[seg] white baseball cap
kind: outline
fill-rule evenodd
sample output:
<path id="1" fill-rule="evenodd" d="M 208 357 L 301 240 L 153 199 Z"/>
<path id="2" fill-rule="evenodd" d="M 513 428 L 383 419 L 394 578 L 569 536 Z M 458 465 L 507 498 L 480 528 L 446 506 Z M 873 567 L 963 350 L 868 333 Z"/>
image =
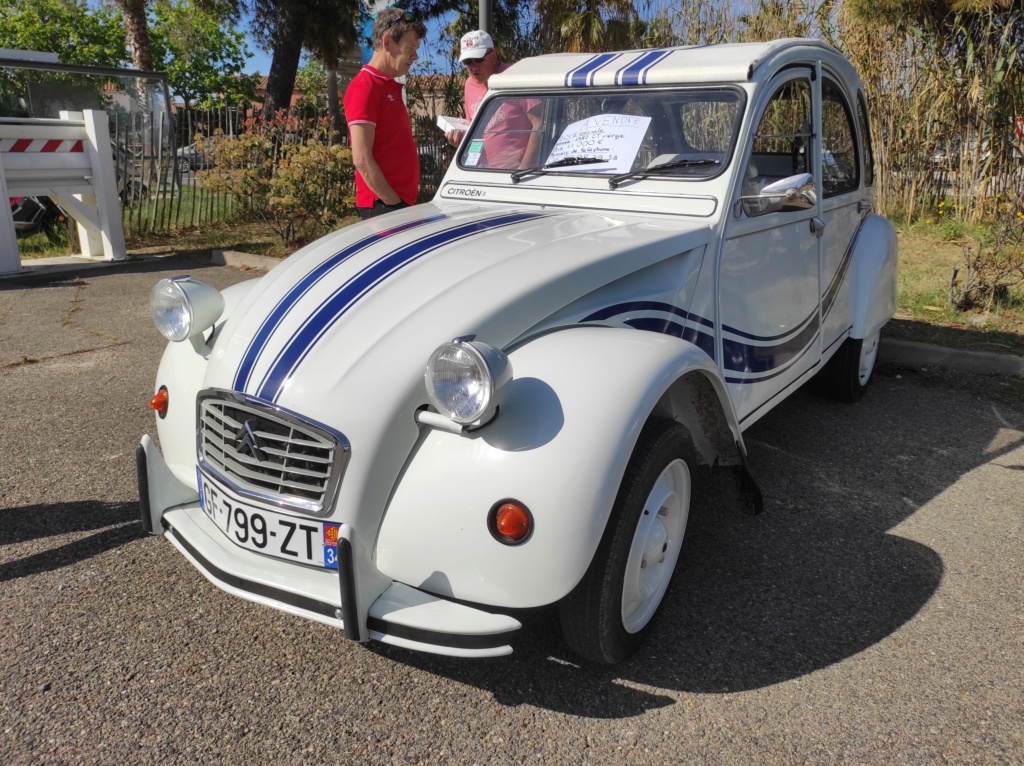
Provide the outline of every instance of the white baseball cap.
<path id="1" fill-rule="evenodd" d="M 461 39 L 461 50 L 460 61 L 465 61 L 471 59 L 480 59 L 484 57 L 488 51 L 494 47 L 493 41 L 490 35 L 486 32 L 482 30 L 475 30 L 464 35 Z"/>

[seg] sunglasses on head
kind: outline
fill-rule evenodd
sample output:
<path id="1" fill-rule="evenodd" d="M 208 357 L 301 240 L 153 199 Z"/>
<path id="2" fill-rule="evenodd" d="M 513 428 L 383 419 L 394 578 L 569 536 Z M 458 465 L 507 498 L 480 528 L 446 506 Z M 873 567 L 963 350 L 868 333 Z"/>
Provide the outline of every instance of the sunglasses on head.
<path id="1" fill-rule="evenodd" d="M 414 22 L 416 18 L 412 12 L 408 11 L 404 11 L 401 15 L 397 17 L 386 27 L 385 32 L 390 30 L 401 22 L 410 23 Z"/>

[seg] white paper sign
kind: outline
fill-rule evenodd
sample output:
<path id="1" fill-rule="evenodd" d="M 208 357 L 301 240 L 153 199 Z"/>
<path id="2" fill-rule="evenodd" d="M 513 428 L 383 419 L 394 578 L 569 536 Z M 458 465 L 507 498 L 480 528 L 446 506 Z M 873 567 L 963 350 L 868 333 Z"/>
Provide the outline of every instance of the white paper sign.
<path id="1" fill-rule="evenodd" d="M 631 169 L 651 119 L 645 116 L 618 114 L 600 114 L 573 123 L 566 127 L 546 160 L 545 165 L 570 157 L 599 158 L 605 163 L 564 167 L 566 172 L 602 172 L 625 173 Z"/>
<path id="2" fill-rule="evenodd" d="M 454 130 L 467 131 L 470 125 L 469 121 L 458 117 L 442 115 L 438 115 L 436 119 L 436 123 L 439 128 L 446 132 Z"/>

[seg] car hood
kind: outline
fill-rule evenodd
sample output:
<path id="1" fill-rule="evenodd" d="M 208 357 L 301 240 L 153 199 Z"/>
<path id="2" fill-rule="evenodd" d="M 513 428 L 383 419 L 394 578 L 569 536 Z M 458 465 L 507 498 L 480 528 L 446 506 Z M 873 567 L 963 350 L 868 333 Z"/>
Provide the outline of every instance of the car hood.
<path id="1" fill-rule="evenodd" d="M 361 455 L 397 452 L 403 461 L 416 438 L 414 409 L 427 401 L 422 377 L 427 359 L 437 345 L 468 334 L 503 348 L 572 302 L 647 267 L 705 244 L 711 232 L 706 225 L 574 210 L 431 203 L 347 227 L 298 252 L 253 285 L 218 332 L 204 385 L 243 392 L 311 418 L 345 434 L 353 448 L 345 486 L 350 489 Z"/>
<path id="2" fill-rule="evenodd" d="M 402 368 L 421 375 L 427 357 L 440 343 L 469 334 L 501 348 L 553 313 L 591 291 L 707 241 L 707 226 L 654 223 L 627 216 L 532 208 L 485 208 L 426 204 L 378 222 L 373 220 L 340 230 L 296 254 L 256 284 L 219 334 L 210 372 L 219 385 L 286 406 L 304 401 L 310 395 L 334 393 L 340 383 L 367 363 L 380 364 L 392 375 Z"/>

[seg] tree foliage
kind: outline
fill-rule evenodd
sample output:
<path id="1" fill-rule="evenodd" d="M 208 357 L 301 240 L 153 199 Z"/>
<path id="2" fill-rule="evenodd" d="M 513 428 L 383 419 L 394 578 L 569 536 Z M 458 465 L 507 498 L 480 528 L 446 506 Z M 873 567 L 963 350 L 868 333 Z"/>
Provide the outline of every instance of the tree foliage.
<path id="1" fill-rule="evenodd" d="M 205 8 L 190 0 L 159 0 L 153 5 L 151 36 L 154 64 L 157 69 L 167 72 L 171 90 L 184 101 L 185 106 L 210 106 L 217 102 L 236 104 L 252 101 L 258 81 L 257 77 L 243 74 L 249 54 L 244 33 L 236 28 L 230 10 L 222 8 Z"/>
<path id="2" fill-rule="evenodd" d="M 92 6 L 84 0 L 0 0 L 0 47 L 5 48 L 59 53 L 60 62 L 68 64 L 115 68 L 124 66 L 128 61 L 123 20 L 119 13 L 106 6 Z"/>

